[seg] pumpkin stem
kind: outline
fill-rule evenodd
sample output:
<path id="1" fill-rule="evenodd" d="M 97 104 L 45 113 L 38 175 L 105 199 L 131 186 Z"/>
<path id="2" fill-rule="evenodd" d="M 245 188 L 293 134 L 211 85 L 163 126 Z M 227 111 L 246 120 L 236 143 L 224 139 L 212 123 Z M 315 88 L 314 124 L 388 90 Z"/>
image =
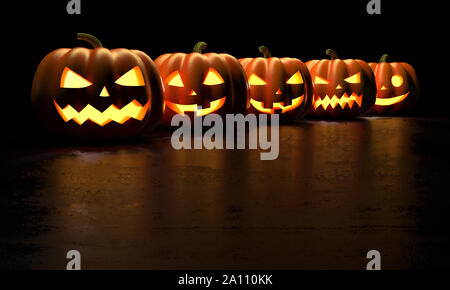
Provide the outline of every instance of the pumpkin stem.
<path id="1" fill-rule="evenodd" d="M 94 36 L 90 34 L 84 33 L 77 33 L 77 39 L 80 40 L 86 41 L 90 43 L 94 48 L 99 48 L 103 47 L 103 46 L 99 39 Z"/>
<path id="2" fill-rule="evenodd" d="M 383 54 L 381 57 L 379 62 L 382 63 L 387 62 L 387 61 L 389 57 L 389 55 L 387 54 Z"/>
<path id="3" fill-rule="evenodd" d="M 335 51 L 331 49 L 327 49 L 326 52 L 326 54 L 330 56 L 332 60 L 339 59 L 339 57 Z"/>
<path id="4" fill-rule="evenodd" d="M 269 49 L 268 48 L 264 46 L 261 46 L 260 45 L 259 50 L 264 56 L 264 58 L 268 58 L 272 57 L 272 56 Z"/>
<path id="5" fill-rule="evenodd" d="M 207 46 L 206 42 L 203 42 L 202 41 L 198 42 L 195 46 L 194 45 L 193 52 L 202 53 L 202 50 L 206 48 Z"/>

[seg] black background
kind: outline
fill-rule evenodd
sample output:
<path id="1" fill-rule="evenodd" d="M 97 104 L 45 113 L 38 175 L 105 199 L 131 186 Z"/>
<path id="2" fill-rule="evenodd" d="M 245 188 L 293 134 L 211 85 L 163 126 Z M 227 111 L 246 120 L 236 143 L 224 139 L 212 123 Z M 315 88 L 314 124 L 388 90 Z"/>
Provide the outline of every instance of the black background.
<path id="1" fill-rule="evenodd" d="M 76 41 L 76 33 L 83 32 L 97 36 L 108 49 L 122 47 L 143 50 L 153 59 L 166 52 L 190 52 L 197 41 L 204 41 L 209 44 L 205 52 L 226 52 L 238 58 L 261 56 L 257 48 L 263 44 L 271 49 L 273 56 L 284 57 L 296 57 L 305 62 L 312 59 L 328 58 L 324 50 L 331 48 L 338 52 L 341 58 L 359 58 L 369 62 L 377 62 L 382 54 L 387 53 L 391 56 L 390 61 L 408 62 L 417 70 L 421 92 L 421 100 L 414 115 L 430 117 L 447 118 L 450 99 L 445 89 L 446 77 L 439 68 L 445 66 L 448 52 L 444 43 L 443 36 L 445 18 L 438 12 L 444 11 L 443 2 L 381 1 L 382 15 L 368 15 L 365 8 L 369 0 L 351 1 L 205 1 L 88 1 L 84 0 L 81 7 L 82 15 L 68 15 L 66 11 L 67 1 L 52 2 L 48 1 L 18 2 L 10 6 L 3 7 L 3 15 L 13 17 L 3 19 L 3 69 L 9 83 L 3 84 L 12 90 L 3 96 L 4 108 L 11 108 L 2 111 L 1 118 L 9 137 L 23 137 L 35 131 L 30 123 L 34 123 L 30 108 L 30 92 L 35 70 L 44 56 L 57 48 L 83 46 L 89 47 L 88 43 Z"/>

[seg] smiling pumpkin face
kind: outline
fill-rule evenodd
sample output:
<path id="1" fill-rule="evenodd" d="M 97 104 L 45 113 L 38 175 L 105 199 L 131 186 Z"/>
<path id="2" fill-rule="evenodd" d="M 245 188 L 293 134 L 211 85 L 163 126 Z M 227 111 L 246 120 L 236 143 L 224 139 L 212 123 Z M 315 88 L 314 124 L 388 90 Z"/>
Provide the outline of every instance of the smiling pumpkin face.
<path id="1" fill-rule="evenodd" d="M 264 54 L 264 58 L 260 57 L 256 58 L 245 58 L 239 60 L 245 69 L 250 87 L 250 105 L 248 113 L 261 114 L 279 114 L 281 120 L 286 121 L 292 120 L 300 117 L 306 113 L 310 107 L 312 98 L 312 88 L 311 79 L 307 68 L 305 64 L 299 60 L 294 58 L 281 58 L 271 57 L 269 50 L 263 46 L 259 50 Z"/>
<path id="2" fill-rule="evenodd" d="M 136 135 L 142 131 L 146 125 L 153 127 L 157 125 L 162 113 L 162 86 L 156 67 L 148 56 L 142 52 L 136 50 L 118 49 L 110 50 L 103 48 L 98 40 L 89 35 L 80 34 L 78 39 L 89 40 L 97 48 L 91 49 L 78 47 L 73 49 L 59 49 L 46 56 L 39 66 L 36 72 L 32 90 L 32 102 L 40 119 L 48 129 L 59 135 L 83 138 L 103 138 L 128 137 Z"/>
<path id="3" fill-rule="evenodd" d="M 315 60 L 307 62 L 311 75 L 314 86 L 314 94 L 312 104 L 312 109 L 310 115 L 320 117 L 332 117 L 336 118 L 343 117 L 353 117 L 361 115 L 371 109 L 375 102 L 376 88 L 374 76 L 368 64 L 361 60 L 353 59 L 348 59 L 342 60 L 338 58 L 335 52 L 331 50 L 326 51 L 333 59 Z"/>
<path id="4" fill-rule="evenodd" d="M 416 73 L 412 66 L 406 63 L 400 63 L 396 62 L 392 63 L 387 62 L 388 55 L 384 54 L 381 58 L 379 63 L 369 63 L 369 64 L 375 75 L 377 86 L 377 95 L 375 105 L 370 112 L 371 114 L 386 115 L 408 112 L 414 108 L 418 100 L 419 92 L 417 77 Z"/>
<path id="5" fill-rule="evenodd" d="M 182 53 L 164 54 L 156 59 L 155 63 L 159 70 L 164 83 L 164 111 L 161 123 L 166 126 L 170 126 L 171 119 L 175 114 L 188 115 L 192 118 L 195 114 L 198 116 L 205 116 L 212 113 L 223 115 L 227 113 L 241 113 L 245 112 L 248 102 L 248 89 L 245 73 L 242 67 L 236 59 L 230 55 L 226 54 L 208 53 L 202 55 L 201 50 L 207 47 L 205 43 L 201 42 L 194 47 L 194 52 L 189 54 Z"/>

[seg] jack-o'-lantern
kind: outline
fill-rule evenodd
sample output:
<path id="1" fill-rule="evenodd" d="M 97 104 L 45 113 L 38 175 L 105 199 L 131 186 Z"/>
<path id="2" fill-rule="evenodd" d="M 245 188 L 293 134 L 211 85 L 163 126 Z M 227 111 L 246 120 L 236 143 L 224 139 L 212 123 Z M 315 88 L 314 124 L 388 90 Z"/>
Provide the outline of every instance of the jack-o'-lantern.
<path id="1" fill-rule="evenodd" d="M 407 63 L 400 63 L 396 62 L 392 63 L 387 63 L 388 55 L 384 54 L 381 58 L 379 63 L 368 63 L 374 73 L 377 85 L 377 93 L 375 105 L 370 111 L 371 114 L 385 115 L 399 113 L 404 113 L 412 110 L 418 101 L 419 91 L 417 76 L 413 67 Z"/>
<path id="2" fill-rule="evenodd" d="M 310 72 L 314 88 L 314 94 L 312 104 L 311 116 L 322 117 L 342 118 L 359 116 L 370 110 L 375 103 L 376 87 L 375 79 L 372 71 L 367 63 L 361 60 L 355 59 L 340 59 L 333 50 L 328 49 L 326 53 L 331 56 L 331 60 L 327 59 L 319 60 L 313 60 L 306 63 Z"/>
<path id="3" fill-rule="evenodd" d="M 46 128 L 57 135 L 81 138 L 118 138 L 135 136 L 143 130 L 149 130 L 157 125 L 162 115 L 163 105 L 162 83 L 156 67 L 150 58 L 143 51 L 123 49 L 115 49 L 111 50 L 104 48 L 98 39 L 91 35 L 80 33 L 77 39 L 88 41 L 95 49 L 77 47 L 72 49 L 66 48 L 57 49 L 46 56 L 39 65 L 34 78 L 31 95 L 31 101 L 38 118 Z"/>
<path id="4" fill-rule="evenodd" d="M 203 116 L 213 113 L 223 115 L 229 113 L 245 113 L 248 103 L 248 98 L 249 90 L 245 73 L 238 60 L 229 54 L 208 53 L 202 54 L 202 50 L 206 48 L 206 43 L 200 42 L 195 45 L 192 53 L 188 54 L 184 53 L 172 53 L 162 55 L 155 60 L 155 63 L 158 68 L 162 78 L 165 90 L 164 95 L 164 110 L 161 125 L 170 126 L 172 117 L 176 114 L 187 115 L 193 118 L 194 114 L 198 116 Z"/>
<path id="5" fill-rule="evenodd" d="M 268 48 L 262 46 L 258 49 L 263 53 L 264 57 L 250 58 L 245 58 L 239 60 L 245 69 L 250 87 L 250 105 L 247 113 L 262 114 L 280 114 L 280 121 L 289 121 L 300 117 L 307 113 L 311 106 L 312 96 L 313 91 L 312 87 L 311 78 L 308 69 L 304 63 L 298 59 L 294 58 L 282 58 L 272 57 Z"/>

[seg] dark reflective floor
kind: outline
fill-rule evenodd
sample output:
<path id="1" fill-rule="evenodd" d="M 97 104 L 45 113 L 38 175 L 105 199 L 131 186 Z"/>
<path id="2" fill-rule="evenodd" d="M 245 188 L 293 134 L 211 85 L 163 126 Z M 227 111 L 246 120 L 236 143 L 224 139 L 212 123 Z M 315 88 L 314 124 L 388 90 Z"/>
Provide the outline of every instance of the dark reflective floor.
<path id="1" fill-rule="evenodd" d="M 175 151 L 170 145 L 170 131 L 158 130 L 146 142 L 108 146 L 59 146 L 3 151 L 1 205 L 0 268 L 65 268 L 67 250 L 75 249 L 82 253 L 82 268 L 203 269 L 365 269 L 367 250 L 376 249 L 382 253 L 382 267 L 386 269 L 445 267 L 449 257 L 449 187 L 450 141 L 445 138 L 450 128 L 450 121 L 404 118 L 373 118 L 342 122 L 302 121 L 295 124 L 282 126 L 280 130 L 280 155 L 276 161 L 260 161 L 258 150 L 197 150 Z"/>

